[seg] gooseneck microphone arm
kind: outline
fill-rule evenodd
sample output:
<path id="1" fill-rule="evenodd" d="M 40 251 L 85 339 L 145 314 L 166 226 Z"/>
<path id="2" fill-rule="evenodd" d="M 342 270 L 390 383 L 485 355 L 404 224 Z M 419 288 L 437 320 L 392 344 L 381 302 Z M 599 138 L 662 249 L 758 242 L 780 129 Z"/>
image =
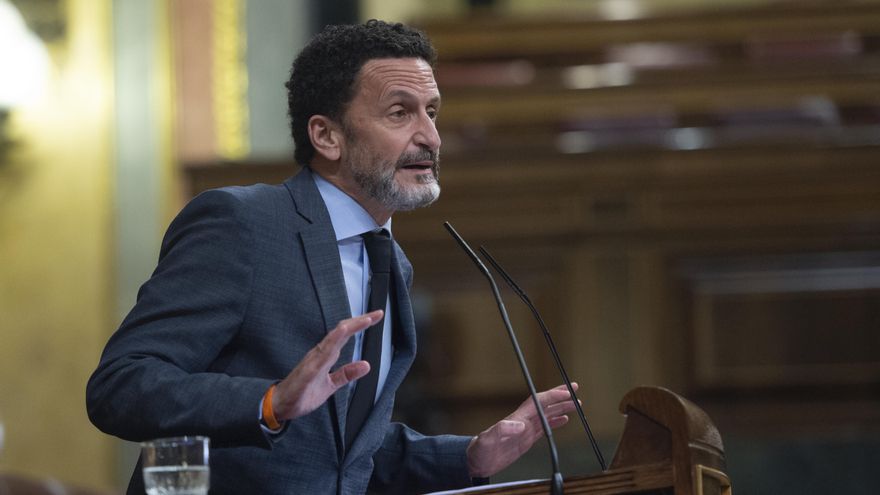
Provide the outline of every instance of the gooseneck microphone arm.
<path id="1" fill-rule="evenodd" d="M 607 471 L 607 466 L 605 460 L 599 448 L 567 373 L 562 363 L 551 335 L 543 319 L 525 292 L 514 282 L 512 278 L 500 265 L 484 247 L 480 246 L 479 251 L 485 258 L 502 277 L 508 285 L 526 305 L 530 310 L 539 324 L 559 372 L 570 393 L 579 417 L 602 471 Z"/>
<path id="2" fill-rule="evenodd" d="M 519 364 L 524 378 L 527 384 L 544 432 L 548 442 L 553 472 L 551 484 L 551 494 L 556 495 L 563 495 L 563 479 L 559 469 L 557 448 L 553 438 L 551 429 L 538 399 L 536 390 L 511 324 L 497 285 L 489 271 L 476 254 L 458 233 L 454 229 L 449 222 L 445 222 L 444 226 L 476 265 L 479 270 L 488 280 Z"/>

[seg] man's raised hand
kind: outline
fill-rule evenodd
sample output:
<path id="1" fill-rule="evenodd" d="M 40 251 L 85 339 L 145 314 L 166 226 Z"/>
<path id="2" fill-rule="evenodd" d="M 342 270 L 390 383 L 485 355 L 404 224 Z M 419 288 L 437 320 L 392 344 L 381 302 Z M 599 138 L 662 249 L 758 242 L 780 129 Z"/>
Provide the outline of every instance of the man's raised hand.
<path id="1" fill-rule="evenodd" d="M 319 344 L 310 350 L 299 364 L 277 385 L 272 395 L 272 407 L 277 421 L 283 421 L 293 419 L 308 414 L 319 407 L 340 388 L 366 375 L 370 369 L 370 365 L 365 361 L 356 361 L 343 366 L 331 373 L 330 369 L 339 359 L 341 350 L 352 336 L 378 322 L 382 318 L 383 310 L 378 310 L 363 315 L 341 321 Z"/>

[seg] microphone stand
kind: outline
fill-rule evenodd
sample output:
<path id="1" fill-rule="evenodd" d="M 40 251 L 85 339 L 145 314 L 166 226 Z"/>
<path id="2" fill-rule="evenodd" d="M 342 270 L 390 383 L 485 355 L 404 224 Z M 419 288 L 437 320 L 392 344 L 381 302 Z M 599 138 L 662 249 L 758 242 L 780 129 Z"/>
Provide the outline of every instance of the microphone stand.
<path id="1" fill-rule="evenodd" d="M 556 365 L 567 388 L 570 393 L 579 417 L 602 471 L 606 471 L 608 468 L 585 416 L 570 379 L 562 363 L 551 335 L 543 319 L 527 295 L 513 280 L 509 275 L 483 246 L 479 246 L 479 251 L 502 277 L 508 285 L 526 305 L 531 311 L 538 322 Z"/>
<path id="2" fill-rule="evenodd" d="M 444 226 L 467 254 L 487 279 L 489 283 L 519 364 L 541 423 L 544 432 L 548 442 L 553 472 L 551 484 L 551 495 L 563 495 L 563 479 L 559 469 L 557 449 L 552 435 L 552 431 L 537 397 L 537 393 L 511 324 L 497 285 L 489 271 L 476 254 L 448 222 L 444 222 Z"/>

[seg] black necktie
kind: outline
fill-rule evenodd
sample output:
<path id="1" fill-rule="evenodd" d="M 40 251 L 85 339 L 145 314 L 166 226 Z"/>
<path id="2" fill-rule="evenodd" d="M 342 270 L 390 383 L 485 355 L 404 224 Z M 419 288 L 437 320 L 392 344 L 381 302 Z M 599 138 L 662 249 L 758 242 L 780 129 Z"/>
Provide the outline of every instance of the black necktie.
<path id="1" fill-rule="evenodd" d="M 384 323 L 384 318 L 366 330 L 362 342 L 362 359 L 370 363 L 370 372 L 356 382 L 346 421 L 345 444 L 348 448 L 365 421 L 373 405 L 377 388 L 380 364 Z M 383 229 L 377 232 L 369 232 L 362 235 L 368 255 L 371 272 L 368 312 L 380 309 L 385 310 L 389 291 L 392 242 L 387 231 Z"/>

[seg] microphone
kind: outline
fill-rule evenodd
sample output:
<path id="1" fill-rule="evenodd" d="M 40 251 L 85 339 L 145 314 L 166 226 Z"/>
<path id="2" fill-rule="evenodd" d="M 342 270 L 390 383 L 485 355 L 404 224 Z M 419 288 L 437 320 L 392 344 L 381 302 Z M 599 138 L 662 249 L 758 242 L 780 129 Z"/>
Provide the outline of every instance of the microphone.
<path id="1" fill-rule="evenodd" d="M 497 285 L 489 271 L 476 254 L 458 233 L 454 229 L 449 222 L 444 222 L 444 226 L 475 264 L 480 271 L 487 279 L 491 288 L 503 321 L 525 380 L 527 384 L 544 432 L 548 442 L 553 472 L 551 484 L 551 495 L 563 495 L 563 479 L 559 469 L 557 448 L 552 435 L 552 431 L 537 397 L 537 393 L 511 324 Z"/>
<path id="2" fill-rule="evenodd" d="M 524 291 L 514 282 L 512 278 L 500 265 L 484 247 L 480 246 L 479 251 L 502 277 L 508 285 L 526 305 L 531 311 L 540 326 L 557 368 L 570 393 L 579 417 L 602 471 L 607 471 L 607 466 L 605 460 L 600 450 L 585 416 L 567 373 L 562 363 L 551 335 L 545 324 L 543 319 Z"/>

